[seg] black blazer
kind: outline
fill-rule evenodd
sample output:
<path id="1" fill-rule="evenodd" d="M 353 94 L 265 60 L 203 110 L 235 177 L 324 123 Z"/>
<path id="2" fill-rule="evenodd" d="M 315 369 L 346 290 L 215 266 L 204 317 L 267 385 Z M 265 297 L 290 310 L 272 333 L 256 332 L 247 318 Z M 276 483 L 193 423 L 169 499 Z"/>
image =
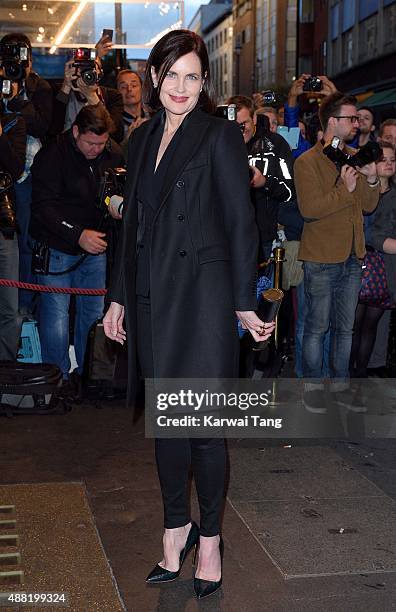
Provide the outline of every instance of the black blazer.
<path id="1" fill-rule="evenodd" d="M 165 180 L 153 223 L 150 259 L 150 286 L 154 364 L 154 376 L 159 377 L 228 377 L 237 375 L 239 347 L 235 310 L 256 310 L 256 294 L 257 230 L 249 194 L 249 178 L 247 156 L 241 132 L 235 124 L 195 109 L 184 121 L 178 147 Z M 138 226 L 137 183 L 150 137 L 161 117 L 161 110 L 154 118 L 134 131 L 129 142 L 127 190 L 122 229 L 108 296 L 109 300 L 125 305 L 127 337 L 131 377 L 129 392 L 133 391 L 136 369 L 136 306 L 135 285 L 136 239 Z"/>

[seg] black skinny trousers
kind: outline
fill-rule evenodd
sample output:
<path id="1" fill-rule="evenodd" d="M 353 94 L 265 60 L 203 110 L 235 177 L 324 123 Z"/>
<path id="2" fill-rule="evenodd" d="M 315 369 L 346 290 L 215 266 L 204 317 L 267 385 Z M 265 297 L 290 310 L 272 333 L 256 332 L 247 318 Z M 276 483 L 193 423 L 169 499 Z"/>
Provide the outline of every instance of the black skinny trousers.
<path id="1" fill-rule="evenodd" d="M 164 507 L 164 526 L 169 529 L 183 526 L 190 522 L 189 483 L 189 474 L 191 467 L 194 478 L 200 509 L 200 534 L 208 537 L 217 535 L 220 531 L 220 519 L 223 503 L 225 485 L 226 465 L 226 455 L 224 439 L 218 438 L 208 439 L 200 438 L 192 439 L 184 438 L 177 439 L 155 439 L 155 446 L 156 460 Z M 137 342 L 138 356 L 142 372 L 143 378 L 153 378 L 153 360 L 150 304 L 138 298 L 137 311 Z"/>

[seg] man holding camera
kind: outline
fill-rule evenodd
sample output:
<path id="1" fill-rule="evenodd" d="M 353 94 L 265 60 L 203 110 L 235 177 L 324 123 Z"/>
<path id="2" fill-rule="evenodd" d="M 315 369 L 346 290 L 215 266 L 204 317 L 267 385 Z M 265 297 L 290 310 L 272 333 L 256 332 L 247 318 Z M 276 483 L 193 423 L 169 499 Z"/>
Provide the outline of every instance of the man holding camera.
<path id="1" fill-rule="evenodd" d="M 70 129 L 79 111 L 85 106 L 101 106 L 109 112 L 113 122 L 111 137 L 117 142 L 121 142 L 124 134 L 123 121 L 123 103 L 121 95 L 117 90 L 107 87 L 97 85 L 102 75 L 102 70 L 99 61 L 95 59 L 95 50 L 81 48 L 75 51 L 72 59 L 65 63 L 63 82 L 55 96 L 53 118 L 50 130 L 50 135 L 55 136 Z"/>
<path id="2" fill-rule="evenodd" d="M 289 146 L 285 140 L 277 134 L 272 133 L 269 129 L 257 128 L 257 118 L 253 102 L 250 98 L 243 96 L 235 96 L 228 99 L 228 104 L 235 104 L 237 112 L 237 121 L 242 130 L 247 149 L 248 158 L 252 174 L 251 181 L 251 196 L 256 212 L 256 222 L 259 228 L 260 240 L 260 260 L 267 260 L 271 254 L 273 240 L 277 238 L 278 209 L 280 204 L 291 201 L 294 197 L 293 174 L 293 162 Z"/>
<path id="3" fill-rule="evenodd" d="M 24 33 L 11 33 L 4 36 L 0 42 L 0 65 L 6 78 L 8 70 L 12 76 L 12 90 L 10 95 L 3 96 L 2 105 L 4 113 L 16 113 L 22 117 L 26 125 L 26 143 L 25 166 L 22 174 L 15 183 L 15 202 L 19 231 L 18 237 L 20 269 L 19 274 L 21 282 L 35 282 L 35 278 L 31 271 L 32 242 L 29 233 L 29 229 L 31 210 L 31 192 L 32 188 L 30 170 L 35 155 L 41 147 L 45 139 L 52 118 L 52 92 L 49 83 L 32 70 L 32 47 L 29 39 Z M 19 290 L 19 308 L 22 313 L 31 313 L 34 309 L 34 293 L 26 290 Z"/>
<path id="4" fill-rule="evenodd" d="M 105 170 L 123 165 L 123 159 L 120 147 L 109 138 L 113 125 L 110 115 L 102 105 L 88 105 L 80 110 L 70 130 L 39 152 L 32 167 L 33 185 L 33 198 L 31 232 L 34 238 L 38 241 L 35 262 L 41 268 L 40 283 L 49 286 L 88 288 L 104 288 L 106 272 L 107 226 L 107 209 L 99 197 L 102 180 Z M 43 361 L 59 365 L 65 380 L 70 368 L 69 351 L 69 308 L 70 296 L 66 294 L 41 293 L 39 328 Z M 89 328 L 103 314 L 103 297 L 78 295 L 76 299 L 76 311 L 74 343 L 78 367 L 77 374 L 82 373 L 86 345 Z M 49 258 L 48 274 L 45 269 L 47 254 Z"/>
<path id="5" fill-rule="evenodd" d="M 379 182 L 374 161 L 360 168 L 345 164 L 335 164 L 323 152 L 330 144 L 347 153 L 354 153 L 345 147 L 344 142 L 355 134 L 359 124 L 355 98 L 336 91 L 322 101 L 319 112 L 324 134 L 322 140 L 295 161 L 295 181 L 299 207 L 304 220 L 304 226 L 298 258 L 304 261 L 304 285 L 307 304 L 303 344 L 304 403 L 308 410 L 315 412 L 324 412 L 324 386 L 321 380 L 324 336 L 329 328 L 331 336 L 330 357 L 330 391 L 334 392 L 337 402 L 350 407 L 353 403 L 353 395 L 349 388 L 349 362 L 355 313 L 361 282 L 362 262 L 365 252 L 362 211 L 371 212 L 377 206 L 379 195 Z"/>

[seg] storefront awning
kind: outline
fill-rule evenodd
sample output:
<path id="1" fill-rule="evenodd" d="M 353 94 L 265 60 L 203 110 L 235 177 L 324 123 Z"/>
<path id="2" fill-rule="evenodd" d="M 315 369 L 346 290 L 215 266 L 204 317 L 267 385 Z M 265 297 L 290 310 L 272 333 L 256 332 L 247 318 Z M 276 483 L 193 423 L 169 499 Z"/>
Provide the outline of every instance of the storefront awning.
<path id="1" fill-rule="evenodd" d="M 383 106 L 396 105 L 396 88 L 393 88 L 375 93 L 368 97 L 362 102 L 357 105 L 362 106 L 376 107 Z"/>

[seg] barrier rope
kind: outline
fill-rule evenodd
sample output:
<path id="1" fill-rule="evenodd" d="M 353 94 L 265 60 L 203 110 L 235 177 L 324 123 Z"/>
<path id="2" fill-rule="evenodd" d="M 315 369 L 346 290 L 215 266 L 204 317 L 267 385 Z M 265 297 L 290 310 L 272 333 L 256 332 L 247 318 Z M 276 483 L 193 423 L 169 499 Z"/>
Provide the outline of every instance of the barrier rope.
<path id="1" fill-rule="evenodd" d="M 55 287 L 22 282 L 6 279 L 0 279 L 0 286 L 11 287 L 35 291 L 52 293 L 69 294 L 83 295 L 98 296 L 102 296 L 106 294 L 107 290 L 105 289 L 82 288 Z"/>

